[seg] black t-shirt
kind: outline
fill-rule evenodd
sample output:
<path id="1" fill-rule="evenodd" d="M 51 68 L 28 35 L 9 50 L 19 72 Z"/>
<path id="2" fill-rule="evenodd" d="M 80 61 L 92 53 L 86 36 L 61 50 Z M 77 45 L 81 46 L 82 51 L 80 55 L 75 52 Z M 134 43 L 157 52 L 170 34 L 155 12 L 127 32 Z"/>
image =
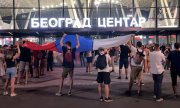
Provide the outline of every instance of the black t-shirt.
<path id="1" fill-rule="evenodd" d="M 76 49 L 77 48 L 67 49 L 68 48 L 64 46 L 62 47 L 63 55 L 63 67 L 68 68 L 74 68 L 74 62 Z M 71 63 L 67 63 L 65 60 L 65 55 L 68 50 L 71 50 L 72 56 L 72 62 Z"/>
<path id="2" fill-rule="evenodd" d="M 53 61 L 53 53 L 54 52 L 50 51 L 48 53 L 48 61 Z"/>
<path id="3" fill-rule="evenodd" d="M 110 57 L 115 56 L 116 49 L 114 48 L 112 48 L 109 53 L 109 55 L 112 56 Z"/>
<path id="4" fill-rule="evenodd" d="M 15 65 L 15 61 L 13 61 L 13 57 L 15 54 L 15 52 L 11 51 L 13 52 L 10 52 L 14 54 L 12 56 L 7 58 L 5 55 L 6 67 L 9 68 L 17 66 Z"/>
<path id="5" fill-rule="evenodd" d="M 180 51 L 174 50 L 176 51 L 171 51 L 168 56 L 167 58 L 171 63 L 171 71 L 175 72 L 173 71 L 178 72 L 180 73 L 180 62 L 179 64 L 180 60 Z"/>
<path id="6" fill-rule="evenodd" d="M 128 59 L 129 54 L 131 51 L 129 47 L 125 45 L 120 45 L 121 52 L 120 55 L 120 59 Z"/>
<path id="7" fill-rule="evenodd" d="M 19 60 L 20 58 L 20 61 L 29 62 L 31 61 L 31 54 L 30 49 L 24 47 L 20 47 L 20 52 L 21 50 L 20 56 Z"/>

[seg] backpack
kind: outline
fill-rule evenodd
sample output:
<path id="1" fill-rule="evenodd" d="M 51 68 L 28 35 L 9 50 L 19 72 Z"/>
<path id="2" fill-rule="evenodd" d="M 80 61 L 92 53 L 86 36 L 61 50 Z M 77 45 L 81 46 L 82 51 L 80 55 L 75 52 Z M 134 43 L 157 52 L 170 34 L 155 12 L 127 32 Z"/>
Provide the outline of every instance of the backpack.
<path id="1" fill-rule="evenodd" d="M 96 68 L 101 70 L 105 69 L 107 65 L 106 56 L 104 53 L 103 55 L 99 55 L 97 58 L 96 64 Z"/>
<path id="2" fill-rule="evenodd" d="M 72 63 L 72 51 L 70 50 L 71 51 L 67 51 L 65 54 L 64 59 L 66 63 Z"/>
<path id="3" fill-rule="evenodd" d="M 138 48 L 137 51 L 135 55 L 133 56 L 133 60 L 136 65 L 140 65 L 143 60 L 145 55 L 144 54 L 144 50 L 141 52 L 138 51 Z"/>

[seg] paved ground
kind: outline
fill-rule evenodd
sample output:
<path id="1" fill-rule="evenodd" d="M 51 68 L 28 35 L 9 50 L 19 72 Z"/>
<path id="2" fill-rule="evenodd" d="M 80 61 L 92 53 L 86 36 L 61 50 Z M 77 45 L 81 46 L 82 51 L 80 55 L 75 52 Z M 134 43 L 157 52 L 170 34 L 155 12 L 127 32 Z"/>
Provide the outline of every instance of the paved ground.
<path id="1" fill-rule="evenodd" d="M 0 108 L 115 108 L 119 107 L 124 108 L 130 108 L 134 107 L 142 108 L 146 107 L 147 108 L 179 108 L 180 104 L 180 98 L 176 99 L 173 98 L 172 94 L 171 83 L 168 70 L 165 73 L 165 75 L 163 83 L 163 96 L 165 100 L 164 102 L 159 103 L 155 102 L 152 98 L 153 85 L 151 75 L 147 74 L 144 74 L 144 80 L 145 84 L 143 87 L 143 96 L 141 97 L 137 96 L 136 93 L 137 88 L 135 84 L 133 94 L 133 96 L 131 97 L 126 96 L 124 92 L 127 90 L 128 86 L 128 81 L 124 79 L 120 80 L 117 79 L 118 74 L 116 73 L 112 73 L 111 76 L 112 80 L 111 89 L 111 96 L 114 100 L 113 102 L 109 103 L 100 102 L 96 99 L 98 99 L 97 89 L 96 76 L 97 72 L 94 71 L 91 75 L 86 73 L 84 68 L 76 68 L 75 71 L 75 82 L 73 92 L 73 96 L 69 97 L 66 95 L 62 97 L 57 97 L 53 94 L 58 90 L 59 79 L 60 73 L 61 75 L 62 69 L 60 68 L 55 68 L 53 72 L 50 72 L 46 73 L 46 75 L 39 79 L 30 79 L 29 84 L 25 86 L 26 85 L 21 85 L 16 87 L 16 91 L 18 94 L 18 96 L 12 98 L 8 96 L 4 96 L 0 95 Z M 68 89 L 67 85 L 69 81 L 65 80 L 65 86 L 64 93 L 66 93 Z"/>

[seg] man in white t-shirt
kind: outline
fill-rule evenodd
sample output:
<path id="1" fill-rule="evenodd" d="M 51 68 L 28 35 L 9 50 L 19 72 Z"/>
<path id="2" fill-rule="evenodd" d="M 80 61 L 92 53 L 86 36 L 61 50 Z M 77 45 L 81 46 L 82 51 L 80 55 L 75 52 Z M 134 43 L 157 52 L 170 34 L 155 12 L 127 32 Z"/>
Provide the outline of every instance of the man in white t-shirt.
<path id="1" fill-rule="evenodd" d="M 141 86 L 142 80 L 141 76 L 143 67 L 143 65 L 145 69 L 146 68 L 145 65 L 145 59 L 146 59 L 144 50 L 142 48 L 142 44 L 139 40 L 136 45 L 137 45 L 137 48 L 131 45 L 130 47 L 131 51 L 131 55 L 130 53 L 131 59 L 131 63 L 130 61 L 131 69 L 130 80 L 129 87 L 129 91 L 126 92 L 128 93 L 126 94 L 131 95 L 131 91 L 133 84 L 133 83 L 137 78 L 138 82 L 138 95 L 141 96 Z"/>
<path id="2" fill-rule="evenodd" d="M 153 98 L 155 98 L 157 102 L 163 101 L 163 98 L 161 98 L 161 88 L 163 77 L 163 72 L 165 71 L 164 68 L 163 64 L 165 61 L 165 57 L 163 53 L 162 54 L 160 48 L 159 44 L 155 44 L 155 51 L 151 52 L 150 53 L 150 71 L 152 74 L 154 82 L 154 94 Z"/>
<path id="3" fill-rule="evenodd" d="M 97 79 L 98 85 L 99 83 L 98 87 L 98 91 L 100 96 L 100 101 L 110 102 L 113 100 L 109 97 L 109 93 L 110 89 L 109 86 L 111 81 L 110 76 L 110 70 L 109 66 L 111 62 L 111 58 L 109 54 L 108 55 L 104 48 L 99 48 L 99 55 L 95 56 L 93 63 L 96 63 L 96 67 L 98 72 Z M 105 88 L 105 99 L 103 98 L 102 93 L 102 88 L 104 82 Z"/>

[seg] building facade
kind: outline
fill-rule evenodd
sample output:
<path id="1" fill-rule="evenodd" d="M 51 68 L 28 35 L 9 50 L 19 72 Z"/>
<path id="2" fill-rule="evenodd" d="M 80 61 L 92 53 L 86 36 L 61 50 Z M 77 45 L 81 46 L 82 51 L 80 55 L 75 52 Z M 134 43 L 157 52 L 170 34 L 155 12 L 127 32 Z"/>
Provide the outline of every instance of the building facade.
<path id="1" fill-rule="evenodd" d="M 157 42 L 161 44 L 166 43 L 173 43 L 179 41 L 180 21 L 179 14 L 180 16 L 180 0 L 0 0 L 0 44 L 11 44 L 14 40 L 14 42 L 20 38 L 25 37 L 32 41 L 42 43 L 46 41 L 54 41 L 54 38 L 61 36 L 63 32 L 71 34 L 77 33 L 85 36 L 89 36 L 93 38 L 107 38 L 117 36 L 121 36 L 131 34 L 136 34 L 134 41 L 141 41 L 145 43 Z"/>

